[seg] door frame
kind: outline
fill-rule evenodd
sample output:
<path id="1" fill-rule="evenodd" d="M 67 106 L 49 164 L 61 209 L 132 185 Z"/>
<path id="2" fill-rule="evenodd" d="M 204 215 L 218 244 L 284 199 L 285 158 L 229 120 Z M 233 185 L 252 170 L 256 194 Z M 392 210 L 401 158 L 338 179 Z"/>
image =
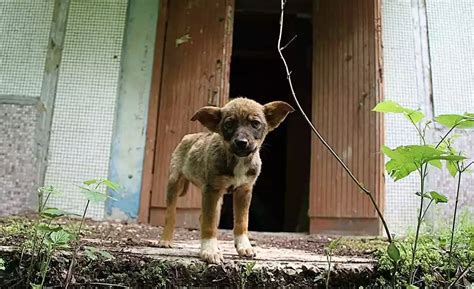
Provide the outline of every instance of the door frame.
<path id="1" fill-rule="evenodd" d="M 373 209 L 373 213 L 369 216 L 328 216 L 320 215 L 315 204 L 322 201 L 317 198 L 325 193 L 318 190 L 315 184 L 319 180 L 315 180 L 314 176 L 317 169 L 315 164 L 317 160 L 317 151 L 322 147 L 314 136 L 312 142 L 311 164 L 310 195 L 309 209 L 308 213 L 310 222 L 310 233 L 346 235 L 380 235 L 382 232 L 382 224 L 380 218 L 376 214 L 374 208 L 365 208 L 366 211 Z M 381 0 L 375 0 L 373 3 L 373 16 L 371 24 L 373 27 L 373 37 L 369 39 L 373 42 L 374 56 L 371 60 L 374 68 L 373 80 L 373 87 L 368 89 L 373 91 L 376 102 L 383 100 L 383 55 L 381 9 Z M 376 154 L 376 165 L 373 169 L 375 177 L 372 193 L 381 212 L 384 213 L 385 189 L 384 166 L 384 159 L 383 155 L 380 151 L 381 146 L 384 142 L 384 120 L 383 115 L 374 113 L 373 120 L 375 123 L 375 136 L 374 146 Z M 313 79 L 313 117 L 315 117 L 315 111 L 317 100 L 316 90 L 314 88 L 315 80 Z M 331 155 L 329 161 L 333 167 L 336 166 L 338 170 L 342 170 Z M 355 184 L 350 182 L 350 188 L 357 188 Z M 343 176 L 347 177 L 346 172 L 342 171 Z M 316 15 L 316 7 L 313 11 L 313 15 Z M 362 199 L 365 200 L 367 197 L 363 195 Z M 313 37 L 313 41 L 318 40 Z M 313 65 L 315 60 L 313 57 Z M 313 77 L 315 73 L 313 70 Z"/>
<path id="2" fill-rule="evenodd" d="M 151 198 L 156 144 L 158 115 L 160 99 L 162 72 L 162 66 L 164 58 L 164 48 L 166 37 L 167 16 L 168 0 L 161 0 L 160 4 L 158 20 L 156 32 L 156 39 L 153 68 L 149 105 L 147 120 L 146 138 L 144 164 L 142 175 L 142 185 L 140 197 L 140 205 L 138 219 L 140 223 L 150 223 Z M 376 84 L 375 91 L 379 99 L 383 101 L 383 61 L 381 21 L 381 0 L 375 0 L 374 18 L 375 32 L 375 48 Z M 383 157 L 379 157 L 379 162 L 381 169 L 380 177 L 378 188 L 377 200 L 381 210 L 383 212 L 385 194 L 384 193 L 385 185 L 383 171 Z M 383 144 L 384 140 L 384 129 L 383 116 L 379 115 L 377 117 L 378 122 L 377 132 L 379 136 L 379 144 Z M 369 224 L 365 223 L 364 226 L 370 225 L 369 232 L 381 231 L 381 226 L 380 222 L 377 222 Z M 309 197 L 314 196 L 316 192 L 312 190 L 310 184 Z M 358 227 L 360 233 L 367 232 L 364 228 Z M 311 226 L 310 232 L 315 232 L 319 230 Z M 315 139 L 313 137 L 310 144 L 314 146 Z M 311 158 L 315 157 L 312 149 L 311 154 Z M 311 219 L 308 211 L 308 217 L 311 223 Z M 356 233 L 353 230 L 347 233 Z M 334 226 L 336 224 L 331 224 L 330 227 Z M 315 101 L 313 92 L 313 102 Z M 342 219 L 341 221 L 347 225 Z"/>
<path id="3" fill-rule="evenodd" d="M 170 6 L 171 0 L 161 0 L 159 8 L 157 27 L 153 67 L 147 121 L 146 137 L 143 170 L 142 175 L 142 186 L 140 196 L 140 201 L 138 219 L 139 223 L 150 223 L 159 225 L 164 223 L 164 208 L 158 208 L 153 205 L 154 200 L 153 191 L 156 175 L 156 160 L 158 131 L 160 114 L 160 104 L 163 100 L 161 96 L 163 88 L 164 80 L 163 69 L 165 69 L 166 53 L 167 41 L 175 41 L 169 38 L 169 31 L 170 13 L 172 13 Z M 230 35 L 230 39 L 224 38 L 222 50 L 224 57 L 229 56 L 230 58 L 232 41 L 234 0 L 225 0 L 226 5 L 223 7 L 225 15 L 222 19 L 218 18 L 220 23 L 222 23 L 224 36 Z M 208 105 L 215 105 L 220 106 L 228 100 L 229 90 L 229 83 L 221 79 L 218 84 L 219 92 L 218 97 L 213 97 L 207 101 Z M 185 207 L 181 208 L 178 202 L 178 209 L 188 212 L 184 215 L 178 213 L 178 225 L 180 219 L 188 219 L 192 227 L 198 226 L 196 214 L 199 214 L 200 208 L 189 208 Z M 228 80 L 230 72 L 230 63 L 223 60 L 220 67 L 225 79 Z"/>
<path id="4" fill-rule="evenodd" d="M 166 36 L 168 1 L 170 0 L 160 0 L 158 18 L 153 66 L 150 95 L 148 109 L 144 162 L 142 176 L 142 186 L 140 196 L 140 201 L 138 218 L 138 222 L 143 223 L 149 223 L 150 219 L 150 205 L 152 189 L 154 164 L 156 144 L 157 128 L 160 97 L 164 52 Z"/>

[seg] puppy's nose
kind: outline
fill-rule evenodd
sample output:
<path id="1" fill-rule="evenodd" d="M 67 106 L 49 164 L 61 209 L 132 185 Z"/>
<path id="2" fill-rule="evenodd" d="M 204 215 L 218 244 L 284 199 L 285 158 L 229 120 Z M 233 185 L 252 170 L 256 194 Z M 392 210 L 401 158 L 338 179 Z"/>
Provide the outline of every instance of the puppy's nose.
<path id="1" fill-rule="evenodd" d="M 242 139 L 237 139 L 235 140 L 235 144 L 238 149 L 246 149 L 248 145 L 248 140 L 244 138 Z"/>

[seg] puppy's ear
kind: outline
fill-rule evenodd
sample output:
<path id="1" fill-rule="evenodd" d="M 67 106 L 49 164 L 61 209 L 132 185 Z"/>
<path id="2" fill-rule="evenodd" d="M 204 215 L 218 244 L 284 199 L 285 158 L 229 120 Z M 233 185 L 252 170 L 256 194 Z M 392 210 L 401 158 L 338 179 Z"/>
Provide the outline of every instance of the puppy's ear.
<path id="1" fill-rule="evenodd" d="M 264 113 L 269 127 L 269 131 L 270 131 L 278 127 L 281 122 L 285 119 L 288 114 L 294 111 L 293 107 L 288 104 L 288 103 L 281 101 L 273 101 L 275 102 L 271 102 L 264 105 Z"/>
<path id="2" fill-rule="evenodd" d="M 191 121 L 193 121 L 197 120 L 211 131 L 216 132 L 218 132 L 219 128 L 218 128 L 220 120 L 221 120 L 221 109 L 217 107 L 207 106 L 200 108 L 193 116 L 192 115 Z"/>

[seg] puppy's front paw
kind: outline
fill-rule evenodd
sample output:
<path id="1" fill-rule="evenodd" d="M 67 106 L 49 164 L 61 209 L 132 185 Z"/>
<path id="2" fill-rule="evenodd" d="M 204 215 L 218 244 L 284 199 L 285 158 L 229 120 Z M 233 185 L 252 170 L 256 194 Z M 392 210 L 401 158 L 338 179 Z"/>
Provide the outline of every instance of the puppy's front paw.
<path id="1" fill-rule="evenodd" d="M 251 245 L 247 235 L 241 235 L 237 236 L 234 236 L 234 242 L 236 250 L 240 257 L 254 258 L 256 255 L 254 248 Z"/>
<path id="2" fill-rule="evenodd" d="M 215 264 L 219 264 L 223 262 L 223 257 L 222 253 L 218 248 L 217 243 L 217 239 L 202 239 L 201 242 L 201 250 L 200 255 L 202 260 L 208 263 Z"/>
<path id="3" fill-rule="evenodd" d="M 160 240 L 158 244 L 158 247 L 163 248 L 172 248 L 172 241 L 168 240 Z"/>

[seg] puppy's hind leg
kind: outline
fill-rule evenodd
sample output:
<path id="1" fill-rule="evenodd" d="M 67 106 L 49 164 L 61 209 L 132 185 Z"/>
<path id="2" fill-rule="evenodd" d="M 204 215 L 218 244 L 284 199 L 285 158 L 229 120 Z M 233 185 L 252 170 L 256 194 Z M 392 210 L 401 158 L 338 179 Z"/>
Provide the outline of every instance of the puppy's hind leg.
<path id="1" fill-rule="evenodd" d="M 171 176 L 168 182 L 167 187 L 167 194 L 166 201 L 167 205 L 165 217 L 165 224 L 159 245 L 161 247 L 170 248 L 172 244 L 172 240 L 176 221 L 176 209 L 178 197 L 183 195 L 186 193 L 189 183 L 189 182 L 181 173 L 176 177 Z"/>

